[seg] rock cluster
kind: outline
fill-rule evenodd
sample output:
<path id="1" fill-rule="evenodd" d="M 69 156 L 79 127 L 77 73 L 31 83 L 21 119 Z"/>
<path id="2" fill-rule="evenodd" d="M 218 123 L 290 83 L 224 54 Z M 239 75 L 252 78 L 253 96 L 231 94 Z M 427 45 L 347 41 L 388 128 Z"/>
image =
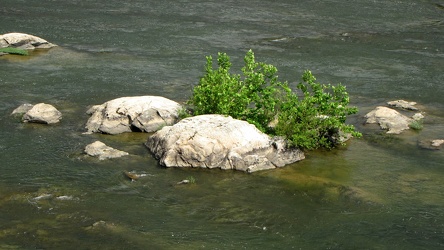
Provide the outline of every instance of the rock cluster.
<path id="1" fill-rule="evenodd" d="M 62 113 L 53 106 L 49 104 L 41 103 L 34 105 L 26 103 L 27 104 L 23 104 L 14 110 L 11 114 L 14 115 L 22 115 L 23 113 L 22 120 L 24 122 L 36 123 L 51 124 L 58 123 L 62 118 Z"/>
<path id="2" fill-rule="evenodd" d="M 411 117 L 406 116 L 395 110 L 387 107 L 379 106 L 365 115 L 366 121 L 369 124 L 374 123 L 378 123 L 382 129 L 388 130 L 387 133 L 390 134 L 398 134 L 405 130 L 409 129 L 411 124 L 415 121 L 419 121 L 425 117 L 420 113 L 416 113 Z M 404 109 L 417 111 L 418 110 L 414 105 L 417 103 L 413 102 L 407 102 L 403 100 L 388 102 L 388 105 Z"/>
<path id="3" fill-rule="evenodd" d="M 397 111 L 383 106 L 378 106 L 378 107 L 365 115 L 365 118 L 367 118 L 366 123 L 378 123 L 382 129 L 388 130 L 387 133 L 392 134 L 399 134 L 404 130 L 409 129 L 409 124 L 414 120 L 402 114 Z"/>
<path id="4" fill-rule="evenodd" d="M 192 167 L 209 168 L 232 169 L 249 172 L 253 172 L 261 170 L 272 169 L 304 159 L 304 153 L 298 149 L 287 149 L 284 142 L 278 139 L 274 139 L 261 132 L 253 125 L 247 122 L 220 115 L 202 115 L 184 119 L 172 126 L 166 126 L 148 138 L 146 145 L 160 162 L 161 165 L 168 167 Z"/>

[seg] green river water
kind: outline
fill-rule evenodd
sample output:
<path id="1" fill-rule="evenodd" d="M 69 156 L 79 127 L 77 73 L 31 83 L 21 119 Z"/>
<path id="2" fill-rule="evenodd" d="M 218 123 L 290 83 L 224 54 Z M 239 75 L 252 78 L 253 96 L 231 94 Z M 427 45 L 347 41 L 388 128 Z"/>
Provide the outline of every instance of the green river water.
<path id="1" fill-rule="evenodd" d="M 101 0 L 0 0 L 0 33 L 21 32 L 38 36 L 60 46 L 47 51 L 37 51 L 26 57 L 9 55 L 0 57 L 0 249 L 444 249 L 444 149 L 432 150 L 421 147 L 424 141 L 444 138 L 444 2 L 423 0 L 365 0 L 343 1 L 336 0 L 218 1 L 184 0 L 170 1 L 133 0 L 129 1 Z M 308 152 L 305 160 L 279 169 L 248 174 L 240 172 L 219 170 L 162 168 L 143 145 L 149 135 L 145 133 L 130 133 L 119 135 L 83 134 L 87 108 L 118 97 L 144 95 L 160 95 L 179 102 L 186 100 L 202 74 L 206 55 L 216 56 L 219 51 L 231 55 L 234 69 L 241 69 L 243 56 L 252 48 L 258 60 L 275 65 L 279 70 L 280 79 L 289 81 L 293 87 L 305 69 L 310 69 L 320 82 L 346 84 L 353 105 L 359 106 L 360 112 L 348 120 L 365 135 L 360 139 L 353 139 L 344 146 L 330 151 L 321 150 Z M 388 136 L 376 126 L 363 125 L 364 115 L 375 107 L 397 99 L 414 100 L 426 115 L 423 130 Z M 57 125 L 25 124 L 10 114 L 20 103 L 50 103 L 63 113 L 63 120 Z M 103 161 L 84 156 L 83 147 L 96 140 L 130 153 L 127 157 Z M 124 177 L 123 170 L 147 174 L 133 183 Z M 175 185 L 179 181 L 191 177 L 195 179 L 194 185 Z"/>

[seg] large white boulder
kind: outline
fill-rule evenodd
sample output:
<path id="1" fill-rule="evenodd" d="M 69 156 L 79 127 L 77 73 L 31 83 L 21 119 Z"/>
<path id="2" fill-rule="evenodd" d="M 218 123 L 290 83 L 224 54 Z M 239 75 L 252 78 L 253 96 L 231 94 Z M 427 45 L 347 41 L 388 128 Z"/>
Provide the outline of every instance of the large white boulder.
<path id="1" fill-rule="evenodd" d="M 58 123 L 62 118 L 62 113 L 59 111 L 53 106 L 49 104 L 41 103 L 40 103 L 33 106 L 24 114 L 22 118 L 23 122 L 29 122 L 38 123 L 51 124 Z"/>
<path id="2" fill-rule="evenodd" d="M 153 132 L 158 130 L 164 126 L 171 125 L 177 121 L 179 112 L 182 107 L 176 102 L 163 97 L 155 96 L 137 96 L 135 97 L 123 97 L 112 100 L 100 105 L 96 105 L 90 108 L 87 112 L 91 116 L 87 122 L 86 128 L 89 133 L 96 132 L 110 134 L 117 134 L 125 132 L 139 131 L 146 132 Z"/>
<path id="3" fill-rule="evenodd" d="M 146 145 L 160 162 L 161 165 L 168 167 L 192 167 L 209 168 L 232 169 L 249 172 L 253 172 L 261 170 L 272 169 L 304 159 L 305 157 L 302 151 L 298 149 L 287 149 L 285 143 L 282 139 L 272 138 L 258 130 L 255 126 L 247 122 L 220 115 L 202 115 L 184 119 L 172 126 L 166 126 L 148 138 Z"/>
<path id="4" fill-rule="evenodd" d="M 0 36 L 0 48 L 7 47 L 12 47 L 24 49 L 46 49 L 51 48 L 57 46 L 57 45 L 51 43 L 39 37 L 27 34 L 21 33 L 9 33 L 1 35 Z"/>

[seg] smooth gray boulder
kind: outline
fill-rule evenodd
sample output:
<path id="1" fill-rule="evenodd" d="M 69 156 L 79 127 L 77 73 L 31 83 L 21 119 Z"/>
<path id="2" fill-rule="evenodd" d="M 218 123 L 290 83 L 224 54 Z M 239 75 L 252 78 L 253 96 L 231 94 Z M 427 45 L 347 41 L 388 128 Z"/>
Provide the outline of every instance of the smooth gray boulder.
<path id="1" fill-rule="evenodd" d="M 12 47 L 17 48 L 30 50 L 35 49 L 48 49 L 57 46 L 57 45 L 51 43 L 39 37 L 23 33 L 9 33 L 1 35 L 0 36 L 0 48 L 8 47 Z"/>
<path id="2" fill-rule="evenodd" d="M 118 158 L 124 156 L 129 155 L 129 153 L 122 151 L 118 150 L 108 146 L 102 142 L 98 141 L 95 141 L 85 147 L 85 153 L 91 156 L 100 158 L 98 160 L 102 160 L 114 158 Z"/>
<path id="3" fill-rule="evenodd" d="M 155 96 L 137 96 L 135 97 L 123 97 L 112 100 L 100 105 L 96 105 L 90 108 L 87 112 L 91 116 L 86 124 L 87 133 L 92 133 L 94 132 L 110 134 L 116 134 L 135 131 L 148 132 L 158 131 L 161 127 L 174 124 L 177 121 L 179 113 L 182 107 L 178 103 L 163 97 Z"/>
<path id="4" fill-rule="evenodd" d="M 35 105 L 24 114 L 22 118 L 23 122 L 29 122 L 36 123 L 51 124 L 58 123 L 62 118 L 62 113 L 59 111 L 53 106 L 49 104 L 41 103 Z"/>
<path id="5" fill-rule="evenodd" d="M 277 138 L 272 138 L 258 130 L 255 126 L 247 122 L 220 115 L 202 115 L 184 119 L 172 126 L 167 126 L 158 131 L 148 138 L 146 145 L 163 166 L 170 167 L 190 167 L 232 169 L 249 172 L 253 172 L 261 170 L 272 169 L 304 159 L 305 157 L 302 151 L 298 149 L 287 149 L 284 140 Z"/>

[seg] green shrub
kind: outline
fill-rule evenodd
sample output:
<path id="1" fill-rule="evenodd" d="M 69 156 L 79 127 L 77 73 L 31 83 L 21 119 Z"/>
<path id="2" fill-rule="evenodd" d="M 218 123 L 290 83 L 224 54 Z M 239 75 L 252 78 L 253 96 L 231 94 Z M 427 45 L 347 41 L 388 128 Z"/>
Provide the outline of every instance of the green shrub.
<path id="1" fill-rule="evenodd" d="M 421 120 L 413 120 L 409 125 L 410 128 L 414 130 L 422 130 L 423 128 L 423 124 Z"/>
<path id="2" fill-rule="evenodd" d="M 356 132 L 353 126 L 345 124 L 346 116 L 358 112 L 355 107 L 347 107 L 349 100 L 345 87 L 339 84 L 338 86 L 324 85 L 315 82 L 315 78 L 310 71 L 306 71 L 303 76 L 303 81 L 297 85 L 297 89 L 301 91 L 302 99 L 290 89 L 287 82 L 279 82 L 276 68 L 272 65 L 255 61 L 254 54 L 250 49 L 244 59 L 245 65 L 242 69 L 243 77 L 238 74 L 230 74 L 231 64 L 230 59 L 226 53 L 219 53 L 217 58 L 218 68 L 214 69 L 212 56 L 206 56 L 205 75 L 200 79 L 199 84 L 194 87 L 192 97 L 187 103 L 193 106 L 193 115 L 210 114 L 218 114 L 229 115 L 237 119 L 245 120 L 255 125 L 258 129 L 271 135 L 284 136 L 289 142 L 290 146 L 308 149 L 323 147 L 329 148 L 335 145 L 332 137 L 340 131 L 347 133 L 351 133 L 355 136 L 360 136 L 360 133 Z"/>
<path id="3" fill-rule="evenodd" d="M 237 119 L 246 120 L 254 124 L 262 131 L 266 131 L 270 122 L 275 118 L 277 105 L 281 102 L 279 97 L 283 91 L 289 90 L 286 85 L 279 82 L 276 75 L 277 70 L 274 66 L 263 63 L 256 63 L 254 59 L 254 53 L 250 50 L 245 57 L 245 65 L 242 69 L 244 76 L 243 80 L 239 75 L 230 73 L 231 64 L 230 59 L 226 53 L 218 53 L 218 68 L 213 70 L 213 60 L 211 56 L 206 56 L 207 62 L 205 68 L 205 74 L 200 80 L 199 84 L 193 88 L 193 97 L 187 102 L 193 106 L 193 115 L 210 114 L 218 114 L 229 115 Z"/>
<path id="4" fill-rule="evenodd" d="M 24 56 L 28 55 L 28 51 L 23 49 L 21 49 L 10 47 L 6 47 L 4 48 L 0 48 L 0 52 L 11 54 L 22 55 L 26 55 Z"/>
<path id="5" fill-rule="evenodd" d="M 296 87 L 303 93 L 303 98 L 298 98 L 295 92 L 289 92 L 279 111 L 278 122 L 276 129 L 276 134 L 286 137 L 290 143 L 290 145 L 307 149 L 312 149 L 320 147 L 330 148 L 336 144 L 335 138 L 341 130 L 342 133 L 350 133 L 356 137 L 361 137 L 360 133 L 355 131 L 354 126 L 345 124 L 346 116 L 357 113 L 358 109 L 355 107 L 348 107 L 349 99 L 345 86 L 339 84 L 335 86 L 317 83 L 315 78 L 310 71 L 305 71 L 302 77 L 302 81 Z"/>

